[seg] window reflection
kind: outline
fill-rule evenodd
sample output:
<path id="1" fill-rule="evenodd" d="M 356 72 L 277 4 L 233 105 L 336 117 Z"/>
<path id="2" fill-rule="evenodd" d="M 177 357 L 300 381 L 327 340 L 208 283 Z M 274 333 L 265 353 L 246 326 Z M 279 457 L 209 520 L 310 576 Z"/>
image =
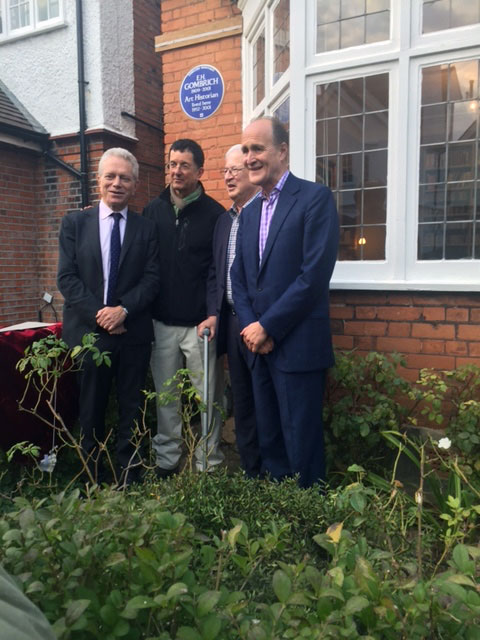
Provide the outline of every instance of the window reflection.
<path id="1" fill-rule="evenodd" d="M 478 85 L 479 63 L 477 59 L 429 67 L 422 71 L 422 92 L 421 139 L 419 171 L 419 197 L 418 260 L 437 260 L 470 259 L 476 256 L 477 248 L 474 242 L 479 236 L 477 229 L 480 224 L 477 182 L 479 176 Z"/>
<path id="2" fill-rule="evenodd" d="M 255 107 L 262 101 L 265 96 L 265 35 L 263 31 L 257 39 L 253 48 L 253 106 Z"/>
<path id="3" fill-rule="evenodd" d="M 388 147 L 388 73 L 374 76 L 355 78 L 317 86 L 317 101 L 316 146 L 317 164 L 316 179 L 330 186 L 336 196 L 340 219 L 341 233 L 339 260 L 385 260 Z"/>
<path id="4" fill-rule="evenodd" d="M 480 0 L 423 0 L 423 25 L 422 32 L 427 33 L 460 27 L 477 23 L 480 21 Z"/>
<path id="5" fill-rule="evenodd" d="M 290 62 L 290 32 L 289 17 L 290 13 L 289 0 L 280 0 L 274 11 L 273 19 L 274 21 L 274 26 L 273 45 L 274 47 L 273 78 L 274 83 L 288 69 Z"/>
<path id="6" fill-rule="evenodd" d="M 316 51 L 319 53 L 388 40 L 390 36 L 390 0 L 317 0 L 317 44 Z"/>

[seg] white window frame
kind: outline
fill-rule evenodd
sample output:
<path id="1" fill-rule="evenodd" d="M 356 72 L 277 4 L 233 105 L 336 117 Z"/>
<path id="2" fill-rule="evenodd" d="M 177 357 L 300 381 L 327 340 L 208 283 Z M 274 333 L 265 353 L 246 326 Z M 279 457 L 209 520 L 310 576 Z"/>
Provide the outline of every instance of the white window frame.
<path id="1" fill-rule="evenodd" d="M 31 19 L 30 24 L 22 28 L 12 29 L 11 24 L 9 0 L 0 0 L 0 6 L 2 18 L 2 24 L 3 30 L 0 34 L 0 44 L 6 42 L 51 30 L 65 25 L 64 8 L 64 0 L 59 0 L 59 16 L 46 20 L 38 21 L 38 9 L 37 0 L 28 0 L 30 16 Z"/>
<path id="2" fill-rule="evenodd" d="M 240 9 L 248 3 L 248 10 L 244 14 L 244 23 L 248 22 L 248 27 L 244 29 L 244 34 L 248 32 L 248 36 L 244 41 L 242 60 L 244 77 L 243 90 L 243 112 L 246 117 L 244 124 L 254 118 L 266 114 L 272 114 L 279 104 L 287 97 L 290 79 L 291 57 L 290 58 L 290 67 L 274 83 L 273 79 L 274 67 L 273 44 L 274 25 L 273 18 L 274 11 L 280 0 L 254 0 L 250 2 L 239 2 Z M 265 52 L 265 77 L 264 81 L 265 95 L 258 105 L 253 106 L 253 48 L 262 30 L 264 30 L 266 47 Z M 290 0 L 291 5 L 297 0 Z M 289 17 L 292 18 L 292 9 Z"/>
<path id="3" fill-rule="evenodd" d="M 288 77 L 276 83 L 271 95 L 271 53 L 267 50 L 272 40 L 271 24 L 268 20 L 268 11 L 276 3 L 259 0 L 238 0 L 244 16 L 244 49 L 243 58 L 244 80 L 244 123 L 263 113 L 270 113 L 289 93 L 290 99 L 290 165 L 293 173 L 315 181 L 315 156 L 316 84 L 389 72 L 389 136 L 386 246 L 384 261 L 337 261 L 331 284 L 332 288 L 345 289 L 461 291 L 480 291 L 479 260 L 417 261 L 418 227 L 419 158 L 421 75 L 422 67 L 480 57 L 480 24 L 422 34 L 422 0 L 391 0 L 391 38 L 385 41 L 316 54 L 316 0 L 297 1 L 290 11 L 290 67 Z M 248 47 L 250 39 L 264 20 L 267 47 L 266 68 L 266 99 L 252 111 L 249 89 L 251 85 Z M 281 91 L 276 91 L 278 84 L 282 84 Z"/>

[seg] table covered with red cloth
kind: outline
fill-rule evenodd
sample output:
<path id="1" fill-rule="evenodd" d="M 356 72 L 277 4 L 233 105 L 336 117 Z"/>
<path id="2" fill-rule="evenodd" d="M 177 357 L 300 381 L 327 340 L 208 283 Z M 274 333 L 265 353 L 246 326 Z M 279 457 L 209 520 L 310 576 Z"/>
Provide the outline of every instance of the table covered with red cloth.
<path id="1" fill-rule="evenodd" d="M 26 385 L 25 375 L 16 369 L 17 362 L 23 357 L 26 346 L 51 334 L 61 338 L 62 323 L 56 323 L 45 327 L 19 330 L 9 330 L 0 332 L 0 448 L 6 451 L 15 444 L 22 441 L 27 441 L 40 446 L 43 453 L 48 452 L 52 445 L 52 429 L 38 418 L 24 411 L 19 411 L 18 404 L 24 392 Z M 75 380 L 73 374 L 68 374 L 60 379 L 57 394 L 57 409 L 69 426 L 73 425 L 77 412 L 77 396 Z M 44 403 L 39 408 L 43 415 L 51 420 L 51 413 Z M 27 406 L 33 406 L 37 397 L 32 390 L 27 399 Z"/>

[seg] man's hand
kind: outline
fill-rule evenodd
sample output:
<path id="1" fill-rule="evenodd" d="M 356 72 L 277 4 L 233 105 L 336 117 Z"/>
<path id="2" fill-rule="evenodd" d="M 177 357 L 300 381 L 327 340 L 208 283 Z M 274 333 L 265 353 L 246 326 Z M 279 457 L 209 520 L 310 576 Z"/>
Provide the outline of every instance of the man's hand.
<path id="1" fill-rule="evenodd" d="M 240 333 L 248 349 L 254 353 L 261 353 L 260 348 L 270 339 L 272 343 L 271 346 L 273 349 L 273 342 L 260 323 L 257 321 L 250 324 L 241 331 Z"/>
<path id="2" fill-rule="evenodd" d="M 96 317 L 96 321 L 98 325 L 110 333 L 122 333 L 127 330 L 123 326 L 127 315 L 122 306 L 110 307 L 106 306 L 98 311 Z M 121 327 L 123 327 L 123 331 L 116 332 L 115 330 Z"/>
<path id="3" fill-rule="evenodd" d="M 207 318 L 203 321 L 197 326 L 197 331 L 198 337 L 203 339 L 203 332 L 205 328 L 209 328 L 210 332 L 208 339 L 209 343 L 213 339 L 215 335 L 216 325 L 216 316 L 212 315 Z"/>
<path id="4" fill-rule="evenodd" d="M 107 332 L 111 335 L 120 335 L 127 332 L 127 330 L 124 325 L 123 323 L 116 328 Z"/>
<path id="5" fill-rule="evenodd" d="M 273 350 L 274 346 L 273 338 L 269 336 L 262 346 L 258 349 L 258 353 L 262 355 L 265 355 L 269 353 Z"/>

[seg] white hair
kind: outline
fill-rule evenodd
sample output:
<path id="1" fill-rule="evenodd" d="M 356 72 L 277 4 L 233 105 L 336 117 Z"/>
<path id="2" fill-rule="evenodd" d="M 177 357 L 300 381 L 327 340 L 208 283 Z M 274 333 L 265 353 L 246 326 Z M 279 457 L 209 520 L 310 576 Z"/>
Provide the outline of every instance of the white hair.
<path id="1" fill-rule="evenodd" d="M 139 172 L 139 167 L 138 162 L 134 155 L 129 151 L 125 149 L 120 147 L 112 148 L 105 151 L 100 159 L 98 166 L 98 175 L 102 175 L 103 171 L 103 166 L 106 159 L 113 156 L 121 158 L 127 161 L 131 164 L 132 168 L 132 172 L 135 180 L 138 180 Z"/>
<path id="2" fill-rule="evenodd" d="M 242 145 L 240 144 L 234 144 L 225 154 L 225 160 L 231 153 L 236 152 L 242 152 Z"/>

